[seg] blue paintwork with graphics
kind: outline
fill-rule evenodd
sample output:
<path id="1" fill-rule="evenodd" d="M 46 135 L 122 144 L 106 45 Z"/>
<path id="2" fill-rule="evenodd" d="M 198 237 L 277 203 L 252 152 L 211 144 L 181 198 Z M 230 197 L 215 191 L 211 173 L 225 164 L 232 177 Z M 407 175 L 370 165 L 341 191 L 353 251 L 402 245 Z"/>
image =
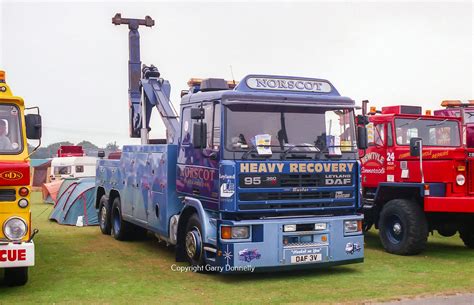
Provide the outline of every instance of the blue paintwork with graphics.
<path id="1" fill-rule="evenodd" d="M 170 225 L 173 216 L 182 215 L 184 210 L 191 208 L 197 212 L 202 228 L 205 261 L 208 265 L 218 267 L 220 272 L 249 271 L 245 268 L 255 267 L 261 270 L 308 268 L 362 262 L 364 253 L 363 234 L 344 235 L 343 220 L 361 220 L 362 216 L 356 213 L 360 200 L 359 163 L 355 160 L 235 160 L 224 159 L 222 149 L 217 150 L 213 158 L 209 157 L 214 151 L 192 148 L 190 128 L 183 128 L 178 145 L 136 145 L 124 146 L 120 160 L 102 160 L 98 162 L 96 181 L 97 195 L 103 193 L 110 197 L 117 193 L 121 198 L 123 219 L 156 233 L 166 240 L 171 240 Z M 256 101 L 284 105 L 290 97 L 295 104 L 328 107 L 354 108 L 354 101 L 340 95 L 330 82 L 331 92 L 323 93 L 266 91 L 262 93 L 247 86 L 246 79 L 253 76 L 246 77 L 235 90 L 200 92 L 196 87 L 182 98 L 182 108 L 197 106 L 204 101 L 212 101 L 224 105 L 236 101 Z M 344 185 L 327 185 L 307 186 L 297 189 L 289 186 L 244 188 L 239 183 L 239 176 L 246 174 L 242 172 L 242 163 L 255 163 L 257 168 L 262 164 L 279 164 L 281 171 L 271 174 L 286 175 L 294 173 L 291 168 L 303 164 L 303 168 L 320 168 L 319 175 L 341 174 L 339 169 L 344 168 L 344 174 L 351 176 L 351 183 Z M 247 226 L 251 228 L 249 238 L 244 240 L 222 240 L 219 235 L 220 225 Z M 297 232 L 283 232 L 283 226 L 289 224 L 308 225 L 325 222 L 326 230 L 304 234 Z M 318 260 L 304 263 L 293 262 L 291 257 L 306 255 Z M 302 240 L 301 244 L 285 245 L 285 240 Z M 305 199 L 310 194 L 320 194 L 321 198 L 310 197 Z M 225 131 L 221 127 L 221 144 Z M 223 113 L 220 126 L 225 126 Z M 297 193 L 301 198 L 290 197 Z M 334 192 L 343 192 L 339 197 Z M 260 198 L 264 193 L 268 198 Z M 303 170 L 297 174 L 306 174 Z M 275 199 L 276 194 L 282 197 Z"/>

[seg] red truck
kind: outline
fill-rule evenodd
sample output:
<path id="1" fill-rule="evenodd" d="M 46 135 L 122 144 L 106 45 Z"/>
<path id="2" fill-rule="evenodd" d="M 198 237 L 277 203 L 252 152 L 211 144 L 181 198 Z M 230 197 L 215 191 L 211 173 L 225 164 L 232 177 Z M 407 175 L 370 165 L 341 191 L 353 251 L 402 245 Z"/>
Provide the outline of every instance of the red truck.
<path id="1" fill-rule="evenodd" d="M 381 111 L 377 111 L 372 107 L 368 117 L 368 149 L 361 153 L 363 204 L 365 227 L 368 231 L 373 224 L 379 231 L 379 236 L 386 252 L 402 255 L 411 255 L 419 253 L 425 249 L 429 232 L 437 231 L 440 235 L 448 237 L 458 233 L 467 247 L 474 248 L 474 156 L 470 154 L 462 139 L 462 118 L 422 115 L 422 107 L 415 106 L 384 106 Z"/>
<path id="2" fill-rule="evenodd" d="M 467 148 L 474 148 L 474 100 L 470 100 L 463 102 L 460 100 L 444 100 L 440 105 L 446 109 L 435 110 L 434 114 L 438 116 L 453 117 L 459 117 L 462 119 L 463 129 L 463 141 Z M 474 152 L 472 149 L 471 152 Z"/>

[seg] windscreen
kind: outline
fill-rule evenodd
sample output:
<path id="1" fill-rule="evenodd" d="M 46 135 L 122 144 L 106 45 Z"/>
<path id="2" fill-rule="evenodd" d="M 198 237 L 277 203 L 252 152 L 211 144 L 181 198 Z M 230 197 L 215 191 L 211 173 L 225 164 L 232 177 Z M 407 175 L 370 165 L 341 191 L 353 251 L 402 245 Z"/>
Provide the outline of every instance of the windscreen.
<path id="1" fill-rule="evenodd" d="M 227 151 L 247 151 L 256 145 L 255 139 L 262 135 L 269 140 L 271 151 L 279 153 L 291 151 L 292 152 L 325 152 L 339 154 L 356 151 L 356 144 L 354 130 L 354 117 L 352 109 L 331 109 L 319 107 L 306 107 L 284 106 L 253 104 L 228 105 L 226 111 L 226 123 L 225 144 Z"/>
<path id="2" fill-rule="evenodd" d="M 421 138 L 424 146 L 449 146 L 453 147 L 460 146 L 460 138 L 459 125 L 457 121 L 449 120 L 437 120 L 417 119 L 413 119 L 395 119 L 396 136 L 397 144 L 400 145 L 410 145 L 410 138 Z"/>
<path id="3" fill-rule="evenodd" d="M 0 105 L 0 154 L 17 154 L 21 152 L 23 148 L 21 132 L 20 123 L 20 112 L 17 106 L 11 105 Z"/>

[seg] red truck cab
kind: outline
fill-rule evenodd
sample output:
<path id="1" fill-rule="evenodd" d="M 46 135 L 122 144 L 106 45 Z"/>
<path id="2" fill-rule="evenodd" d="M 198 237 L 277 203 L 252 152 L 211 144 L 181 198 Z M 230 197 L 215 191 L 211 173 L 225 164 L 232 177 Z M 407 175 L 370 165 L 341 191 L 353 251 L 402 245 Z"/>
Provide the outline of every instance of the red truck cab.
<path id="1" fill-rule="evenodd" d="M 362 180 L 366 229 L 374 225 L 379 231 L 379 236 L 386 251 L 396 254 L 407 255 L 420 253 L 426 246 L 428 233 L 437 230 L 442 236 L 454 236 L 458 231 L 467 247 L 474 247 L 474 165 L 474 161 L 467 160 L 468 152 L 462 140 L 462 122 L 460 118 L 423 115 L 421 107 L 415 106 L 393 106 L 384 108 L 379 112 L 374 110 L 369 113 L 368 138 L 369 147 L 365 152 L 361 152 Z"/>

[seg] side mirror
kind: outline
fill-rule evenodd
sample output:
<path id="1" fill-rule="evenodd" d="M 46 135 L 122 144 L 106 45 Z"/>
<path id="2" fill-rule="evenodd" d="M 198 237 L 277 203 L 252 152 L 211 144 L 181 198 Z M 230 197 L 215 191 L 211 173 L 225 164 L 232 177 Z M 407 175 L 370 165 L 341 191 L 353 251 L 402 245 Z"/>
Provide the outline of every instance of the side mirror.
<path id="1" fill-rule="evenodd" d="M 367 128 L 364 126 L 358 126 L 357 131 L 357 145 L 359 149 L 367 149 L 368 147 L 367 132 Z"/>
<path id="2" fill-rule="evenodd" d="M 202 148 L 206 146 L 207 140 L 207 124 L 203 122 L 199 123 L 194 123 L 193 126 L 192 142 L 194 148 Z"/>
<path id="3" fill-rule="evenodd" d="M 419 157 L 421 152 L 420 147 L 421 142 L 422 144 L 422 139 L 420 138 L 411 138 L 410 141 L 410 156 L 415 157 Z"/>
<path id="4" fill-rule="evenodd" d="M 104 158 L 105 156 L 105 151 L 103 150 L 99 150 L 97 154 L 98 156 L 98 158 Z"/>
<path id="5" fill-rule="evenodd" d="M 191 119 L 196 120 L 201 120 L 205 118 L 205 112 L 204 108 L 191 108 Z"/>
<path id="6" fill-rule="evenodd" d="M 42 133 L 42 123 L 41 116 L 38 114 L 28 114 L 25 116 L 26 130 L 26 134 L 28 139 L 38 140 L 41 139 Z"/>
<path id="7" fill-rule="evenodd" d="M 362 125 L 367 125 L 369 124 L 369 120 L 368 116 L 364 115 L 357 115 L 356 120 L 357 124 Z"/>

